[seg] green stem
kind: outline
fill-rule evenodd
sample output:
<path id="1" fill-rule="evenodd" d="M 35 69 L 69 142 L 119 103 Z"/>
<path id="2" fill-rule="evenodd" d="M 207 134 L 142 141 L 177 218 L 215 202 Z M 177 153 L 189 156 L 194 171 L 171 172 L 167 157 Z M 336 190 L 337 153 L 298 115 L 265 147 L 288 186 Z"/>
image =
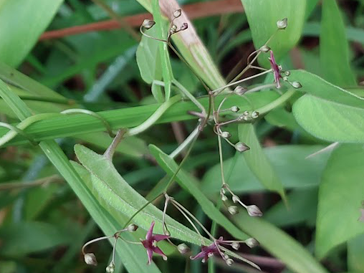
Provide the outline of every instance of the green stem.
<path id="1" fill-rule="evenodd" d="M 291 89 L 289 90 L 277 99 L 270 103 L 266 105 L 255 110 L 256 111 L 261 115 L 262 115 L 276 108 L 288 100 L 295 94 L 295 90 L 293 89 Z"/>

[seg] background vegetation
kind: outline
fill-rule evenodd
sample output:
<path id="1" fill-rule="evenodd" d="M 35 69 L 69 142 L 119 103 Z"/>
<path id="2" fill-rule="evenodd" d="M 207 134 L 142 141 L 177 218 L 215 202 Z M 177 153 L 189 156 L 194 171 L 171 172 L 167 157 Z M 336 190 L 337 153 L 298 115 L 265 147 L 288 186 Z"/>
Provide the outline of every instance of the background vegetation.
<path id="1" fill-rule="evenodd" d="M 266 42 L 276 30 L 278 20 L 288 18 L 288 28 L 276 34 L 269 44 L 273 50 L 278 64 L 292 72 L 288 80 L 300 82 L 302 86 L 281 104 L 274 103 L 289 93 L 290 85 L 285 83 L 281 93 L 275 89 L 228 98 L 225 107 L 238 105 L 241 111 L 264 110 L 254 122 L 227 127 L 233 143 L 245 142 L 252 149 L 247 153 L 239 153 L 227 143 L 222 143 L 226 179 L 232 190 L 247 204 L 257 204 L 264 214 L 260 219 L 250 217 L 243 211 L 233 217 L 226 212 L 220 201 L 221 176 L 217 138 L 210 123 L 197 139 L 190 154 L 169 190 L 169 194 L 181 203 L 218 237 L 244 239 L 254 236 L 262 246 L 251 249 L 242 246 L 237 253 L 259 265 L 264 272 L 345 272 L 364 273 L 364 223 L 358 219 L 363 216 L 364 182 L 364 108 L 363 104 L 364 58 L 364 1 L 304 0 L 254 0 L 178 1 L 183 11 L 192 21 L 186 31 L 173 36 L 173 43 L 189 64 L 182 62 L 165 44 L 142 36 L 138 28 L 151 12 L 157 24 L 147 33 L 159 37 L 166 36 L 168 29 L 167 19 L 178 7 L 173 0 L 161 1 L 161 13 L 155 0 L 52 0 L 0 0 L 0 138 L 0 272 L 104 272 L 110 260 L 112 246 L 105 240 L 89 247 L 98 259 L 99 265 L 93 268 L 84 263 L 81 248 L 86 241 L 120 230 L 133 212 L 128 206 L 139 208 L 158 194 L 177 170 L 177 164 L 165 154 L 171 154 L 196 127 L 197 118 L 186 112 L 199 110 L 189 99 L 179 100 L 180 93 L 172 83 L 175 78 L 208 109 L 206 92 L 193 70 L 210 89 L 216 89 L 228 82 L 246 66 L 247 57 Z M 244 263 L 236 262 L 230 267 L 218 256 L 205 265 L 180 254 L 168 244 L 160 244 L 169 258 L 168 262 L 154 257 L 155 264 L 147 267 L 145 248 L 120 242 L 117 253 L 116 272 L 258 272 Z M 120 142 L 113 160 L 115 171 L 109 161 L 87 149 L 102 154 L 112 142 L 102 121 L 107 122 L 115 132 L 120 128 L 146 129 L 139 126 L 158 109 L 166 110 L 161 117 L 151 122 L 152 128 Z M 148 214 L 161 219 L 161 212 L 154 207 L 134 219 L 140 228 L 130 239 L 143 239 L 152 219 Z M 248 88 L 273 83 L 272 73 L 243 84 Z M 81 113 L 59 114 L 68 109 L 86 109 L 100 114 L 103 119 Z M 189 223 L 174 209 L 169 209 L 167 214 L 190 229 Z M 190 242 L 196 242 L 196 234 L 192 231 L 186 235 L 172 233 L 173 237 Z M 269 68 L 268 54 L 260 54 L 259 65 Z M 104 188 L 120 186 L 124 188 L 114 194 Z M 157 198 L 153 204 L 163 210 L 163 198 Z M 197 253 L 200 246 L 192 244 L 192 252 Z M 186 151 L 174 159 L 179 163 Z M 259 71 L 251 70 L 245 76 L 251 76 Z M 6 127 L 8 123 L 24 131 Z M 194 26 L 198 36 L 191 35 Z"/>

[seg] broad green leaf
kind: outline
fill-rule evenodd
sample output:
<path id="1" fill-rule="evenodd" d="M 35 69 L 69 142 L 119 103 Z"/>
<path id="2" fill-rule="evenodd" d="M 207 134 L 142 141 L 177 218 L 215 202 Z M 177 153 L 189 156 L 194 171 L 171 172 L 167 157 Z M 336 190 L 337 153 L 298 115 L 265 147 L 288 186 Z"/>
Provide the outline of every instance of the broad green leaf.
<path id="1" fill-rule="evenodd" d="M 364 169 L 362 165 L 364 161 L 364 148 L 363 144 L 353 145 L 346 144 L 339 147 L 334 150 L 323 175 L 319 190 L 319 199 L 316 234 L 316 256 L 320 259 L 326 256 L 331 249 L 364 232 L 364 224 L 358 221 L 360 214 L 360 209 L 363 199 L 364 185 L 363 181 L 364 173 Z"/>
<path id="2" fill-rule="evenodd" d="M 296 273 L 329 273 L 319 262 L 313 258 L 307 250 L 299 243 L 280 229 L 265 221 L 256 217 L 251 217 L 244 211 L 239 211 L 239 217 L 232 217 L 233 221 L 244 231 L 254 238 L 258 240 L 261 246 L 274 256 L 286 264 L 289 269 Z"/>
<path id="3" fill-rule="evenodd" d="M 318 0 L 307 0 L 306 6 L 306 10 L 305 17 L 307 19 L 309 18 L 312 12 L 316 6 L 318 2 Z"/>
<path id="4" fill-rule="evenodd" d="M 258 49 L 267 42 L 270 37 L 277 31 L 277 21 L 287 18 L 288 20 L 288 25 L 286 29 L 278 31 L 270 42 L 269 45 L 273 51 L 277 60 L 281 59 L 288 51 L 296 45 L 300 37 L 305 19 L 306 5 L 306 0 L 241 0 L 243 4 L 248 20 L 250 28 L 252 32 L 253 41 L 256 49 Z M 268 58 L 264 55 L 260 60 L 263 65 L 269 66 Z"/>
<path id="5" fill-rule="evenodd" d="M 267 189 L 279 193 L 283 199 L 285 199 L 285 195 L 283 186 L 272 165 L 268 159 L 265 155 L 257 137 L 255 131 L 253 124 L 239 124 L 238 128 L 239 132 L 239 141 L 246 144 L 251 149 L 243 153 L 245 159 L 248 166 L 251 171 L 264 186 Z"/>
<path id="6" fill-rule="evenodd" d="M 351 271 L 358 273 L 363 273 L 364 271 L 364 261 L 363 257 L 364 249 L 364 234 L 361 234 L 352 239 L 348 241 L 348 269 Z"/>
<path id="7" fill-rule="evenodd" d="M 38 222 L 21 222 L 2 226 L 0 230 L 1 246 L 0 253 L 1 255 L 16 256 L 26 255 L 31 253 L 48 250 L 54 247 L 68 244 L 70 243 L 70 239 L 65 231 L 62 231 L 58 228 L 50 224 Z"/>
<path id="8" fill-rule="evenodd" d="M 358 143 L 364 143 L 364 125 L 363 121 L 364 117 L 364 110 L 361 106 L 356 107 L 329 101 L 316 97 L 305 95 L 293 104 L 293 113 L 300 126 L 313 136 L 325 140 L 333 142 Z"/>
<path id="9" fill-rule="evenodd" d="M 277 146 L 263 149 L 265 155 L 272 165 L 285 189 L 296 189 L 314 187 L 319 184 L 322 172 L 324 170 L 329 154 L 327 153 L 322 153 L 310 158 L 306 157 L 324 148 L 318 145 L 311 146 L 297 145 L 287 145 L 285 146 Z M 244 192 L 261 191 L 265 189 L 249 168 L 243 154 L 240 154 L 234 167 L 231 171 L 230 178 L 228 182 L 231 188 L 235 192 Z M 220 177 L 220 166 L 218 163 L 206 173 L 203 179 L 203 183 L 202 190 L 208 194 L 217 193 L 220 189 L 220 182 L 216 177 Z M 224 167 L 229 171 L 233 160 L 233 159 L 224 160 Z"/>
<path id="10" fill-rule="evenodd" d="M 341 86 L 354 86 L 357 84 L 350 65 L 348 49 L 348 43 L 346 35 L 344 22 L 336 0 L 325 0 L 322 4 L 321 35 L 320 33 L 320 56 L 321 68 L 325 79 L 326 79 L 334 84 Z"/>
<path id="11" fill-rule="evenodd" d="M 183 170 L 180 170 L 175 178 L 179 185 L 191 194 L 196 200 L 200 205 L 202 209 L 206 214 L 211 219 L 227 230 L 231 235 L 240 240 L 243 240 L 247 238 L 246 234 L 245 234 L 227 219 L 214 205 L 205 195 L 198 186 L 197 180 Z M 150 147 L 150 151 L 157 161 L 160 167 L 162 167 L 167 174 L 171 176 L 175 173 L 178 167 L 174 160 L 164 153 L 159 149 L 155 146 L 151 145 Z"/>
<path id="12" fill-rule="evenodd" d="M 318 200 L 318 191 L 317 187 L 311 187 L 313 188 L 301 189 L 290 192 L 287 196 L 289 206 L 287 207 L 284 202 L 280 202 L 272 207 L 268 211 L 264 213 L 264 219 L 279 227 L 292 226 L 301 223 L 306 223 L 310 225 L 314 225 L 316 220 L 316 216 Z M 307 172 L 311 171 L 308 168 Z M 298 165 L 295 161 L 294 163 Z"/>
<path id="13" fill-rule="evenodd" d="M 0 25 L 2 26 L 0 29 L 0 37 L 1 41 L 0 48 L 0 61 L 14 67 L 18 66 L 26 56 L 37 41 L 40 35 L 47 27 L 61 4 L 64 0 L 20 0 L 16 1 L 8 0 L 3 0 L 0 6 Z"/>
<path id="14" fill-rule="evenodd" d="M 301 82 L 302 88 L 298 89 L 300 92 L 304 92 L 309 94 L 326 100 L 340 103 L 362 108 L 364 108 L 364 99 L 323 79 L 318 76 L 303 70 L 292 70 L 289 78 L 291 82 L 292 81 L 296 81 Z"/>
<path id="15" fill-rule="evenodd" d="M 114 167 L 111 161 L 102 155 L 97 154 L 82 145 L 75 145 L 75 152 L 78 159 L 91 175 L 92 186 L 98 199 L 104 204 L 105 208 L 112 207 L 120 213 L 128 217 L 130 217 L 141 208 L 147 204 L 147 200 L 134 190 L 120 175 Z M 134 218 L 133 222 L 134 222 L 143 229 L 148 230 L 152 221 L 156 221 L 156 232 L 162 233 L 162 212 L 153 205 L 149 204 Z M 172 237 L 176 238 L 196 244 L 200 243 L 198 235 L 169 217 L 166 217 L 166 221 Z M 124 223 L 120 223 L 121 227 Z"/>
<path id="16" fill-rule="evenodd" d="M 162 80 L 162 70 L 159 51 L 159 46 L 161 42 L 150 38 L 143 35 L 139 45 L 136 54 L 136 58 L 140 73 L 141 76 L 144 81 L 149 84 L 152 84 L 154 80 Z M 156 88 L 152 86 L 152 91 L 156 89 L 156 92 L 152 92 L 156 100 L 161 103 L 165 99 L 162 97 L 160 87 Z M 156 29 L 158 28 L 154 27 L 149 30 L 145 30 L 147 34 L 155 37 L 158 35 Z"/>

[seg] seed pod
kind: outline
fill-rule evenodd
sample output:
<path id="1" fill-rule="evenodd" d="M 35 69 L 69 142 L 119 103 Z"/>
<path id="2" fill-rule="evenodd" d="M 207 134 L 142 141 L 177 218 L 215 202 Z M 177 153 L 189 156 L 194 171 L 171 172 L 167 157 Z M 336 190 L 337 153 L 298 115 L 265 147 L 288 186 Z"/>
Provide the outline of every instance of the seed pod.
<path id="1" fill-rule="evenodd" d="M 285 71 L 285 75 L 288 76 L 290 76 L 291 72 L 289 71 Z"/>
<path id="2" fill-rule="evenodd" d="M 115 269 L 115 265 L 112 261 L 106 268 L 106 272 L 109 273 L 114 273 Z"/>
<path id="3" fill-rule="evenodd" d="M 238 95 L 243 95 L 247 90 L 247 89 L 241 86 L 237 86 L 234 90 L 234 94 L 235 93 Z"/>
<path id="4" fill-rule="evenodd" d="M 176 10 L 173 14 L 173 17 L 176 18 L 180 17 L 181 15 L 181 9 Z"/>
<path id="5" fill-rule="evenodd" d="M 234 215 L 238 213 L 238 209 L 237 206 L 230 206 L 229 205 L 228 210 L 231 215 Z"/>
<path id="6" fill-rule="evenodd" d="M 269 52 L 271 48 L 266 45 L 263 45 L 260 49 L 261 51 L 265 53 Z"/>
<path id="7" fill-rule="evenodd" d="M 232 106 L 231 109 L 231 111 L 236 113 L 237 112 L 241 109 L 240 108 L 236 106 Z"/>
<path id="8" fill-rule="evenodd" d="M 241 245 L 237 242 L 233 242 L 232 244 L 231 242 L 231 247 L 236 250 L 239 250 L 240 246 Z"/>
<path id="9" fill-rule="evenodd" d="M 255 111 L 253 111 L 251 115 L 252 119 L 253 117 L 254 119 L 259 117 L 259 112 Z"/>
<path id="10" fill-rule="evenodd" d="M 239 142 L 235 144 L 235 149 L 240 152 L 244 152 L 248 150 L 250 150 L 250 148 L 246 145 L 243 143 Z"/>
<path id="11" fill-rule="evenodd" d="M 147 19 L 145 19 L 142 24 L 142 26 L 146 29 L 150 29 L 155 25 L 155 21 Z"/>
<path id="12" fill-rule="evenodd" d="M 226 262 L 227 265 L 230 266 L 235 262 L 231 259 L 227 259 Z"/>
<path id="13" fill-rule="evenodd" d="M 259 243 L 256 239 L 252 238 L 247 238 L 249 239 L 245 240 L 245 244 L 249 247 L 252 248 L 257 246 L 258 244 L 259 246 Z"/>
<path id="14" fill-rule="evenodd" d="M 84 260 L 86 264 L 90 265 L 97 266 L 97 261 L 96 256 L 92 253 L 86 253 L 84 256 Z"/>
<path id="15" fill-rule="evenodd" d="M 184 30 L 188 29 L 188 24 L 187 23 L 183 23 L 181 27 L 180 26 L 180 31 L 184 31 Z"/>
<path id="16" fill-rule="evenodd" d="M 263 214 L 260 210 L 256 205 L 249 205 L 251 206 L 247 206 L 247 208 L 246 208 L 249 215 L 253 217 L 259 217 L 263 215 Z"/>
<path id="17" fill-rule="evenodd" d="M 291 83 L 292 87 L 296 88 L 297 89 L 302 88 L 302 86 L 299 82 L 295 81 Z"/>
<path id="18" fill-rule="evenodd" d="M 287 25 L 287 20 L 288 22 L 287 18 L 284 18 L 284 19 L 277 21 L 277 25 L 278 29 L 282 30 L 286 29 Z"/>
<path id="19" fill-rule="evenodd" d="M 226 138 L 227 138 L 231 137 L 231 134 L 229 132 L 225 131 L 221 133 L 221 137 Z"/>
<path id="20" fill-rule="evenodd" d="M 182 243 L 177 246 L 178 251 L 182 254 L 185 254 L 189 252 L 190 250 L 190 249 L 186 244 Z"/>
<path id="21" fill-rule="evenodd" d="M 138 226 L 134 224 L 132 224 L 128 226 L 127 229 L 129 232 L 133 232 L 137 230 L 138 228 Z"/>

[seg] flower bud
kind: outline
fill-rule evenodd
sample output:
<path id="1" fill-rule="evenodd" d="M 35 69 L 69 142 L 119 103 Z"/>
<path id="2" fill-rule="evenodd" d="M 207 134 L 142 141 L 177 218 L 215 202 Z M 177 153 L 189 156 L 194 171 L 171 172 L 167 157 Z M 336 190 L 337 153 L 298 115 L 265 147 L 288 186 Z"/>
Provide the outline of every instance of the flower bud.
<path id="1" fill-rule="evenodd" d="M 184 31 L 184 30 L 188 29 L 188 24 L 187 23 L 183 23 L 181 27 L 180 26 L 180 31 Z"/>
<path id="2" fill-rule="evenodd" d="M 256 239 L 252 238 L 247 238 L 249 239 L 245 240 L 245 244 L 249 247 L 251 248 L 255 247 L 259 245 L 259 243 Z"/>
<path id="3" fill-rule="evenodd" d="M 227 265 L 230 266 L 235 262 L 231 259 L 227 259 L 226 262 Z"/>
<path id="4" fill-rule="evenodd" d="M 177 29 L 177 26 L 173 24 L 170 29 L 170 33 L 172 34 L 176 33 Z"/>
<path id="5" fill-rule="evenodd" d="M 240 246 L 241 245 L 237 242 L 233 242 L 232 244 L 231 242 L 231 247 L 236 250 L 239 250 Z"/>
<path id="6" fill-rule="evenodd" d="M 302 88 L 302 86 L 299 82 L 295 81 L 291 83 L 292 87 L 296 88 L 297 89 Z"/>
<path id="7" fill-rule="evenodd" d="M 240 152 L 244 152 L 250 149 L 248 146 L 243 143 L 239 142 L 235 144 L 235 149 Z"/>
<path id="8" fill-rule="evenodd" d="M 260 49 L 261 51 L 265 53 L 269 52 L 271 48 L 266 45 L 263 45 Z"/>
<path id="9" fill-rule="evenodd" d="M 286 76 L 284 76 L 282 77 L 283 81 L 287 82 L 288 81 L 288 77 Z"/>
<path id="10" fill-rule="evenodd" d="M 250 216 L 255 217 L 259 217 L 263 215 L 263 214 L 260 210 L 256 205 L 249 205 L 251 206 L 247 206 L 247 211 Z"/>
<path id="11" fill-rule="evenodd" d="M 244 116 L 248 116 L 249 114 L 249 112 L 248 111 L 244 111 L 243 114 Z"/>
<path id="12" fill-rule="evenodd" d="M 255 111 L 253 111 L 251 115 L 252 119 L 253 117 L 254 119 L 259 117 L 259 112 Z"/>
<path id="13" fill-rule="evenodd" d="M 84 260 L 86 264 L 90 265 L 97 266 L 97 260 L 94 254 L 92 253 L 86 253 L 84 256 Z"/>
<path id="14" fill-rule="evenodd" d="M 225 195 L 221 195 L 221 200 L 224 202 L 228 200 L 227 196 Z"/>
<path id="15" fill-rule="evenodd" d="M 227 138 L 231 137 L 231 134 L 229 132 L 225 131 L 221 133 L 221 137 L 226 138 Z"/>
<path id="16" fill-rule="evenodd" d="M 232 201 L 235 203 L 240 201 L 240 198 L 238 196 L 234 195 L 232 197 Z"/>
<path id="17" fill-rule="evenodd" d="M 150 29 L 155 25 L 155 21 L 147 19 L 145 19 L 142 24 L 142 26 L 146 29 Z"/>
<path id="18" fill-rule="evenodd" d="M 137 230 L 138 228 L 138 226 L 134 224 L 130 224 L 127 228 L 127 229 L 129 232 L 133 232 Z"/>
<path id="19" fill-rule="evenodd" d="M 182 243 L 183 244 L 179 244 L 177 247 L 178 251 L 182 254 L 185 254 L 189 252 L 190 250 L 188 246 L 186 244 Z"/>
<path id="20" fill-rule="evenodd" d="M 277 21 L 277 25 L 278 29 L 284 30 L 285 28 L 286 30 L 287 24 L 287 18 L 284 18 L 284 19 Z"/>
<path id="21" fill-rule="evenodd" d="M 106 272 L 109 273 L 114 273 L 115 269 L 115 265 L 112 261 L 106 268 Z"/>
<path id="22" fill-rule="evenodd" d="M 285 71 L 285 75 L 288 76 L 290 76 L 291 72 L 289 71 Z"/>
<path id="23" fill-rule="evenodd" d="M 240 108 L 236 106 L 232 106 L 231 109 L 231 111 L 236 113 L 237 112 L 241 109 Z"/>
<path id="24" fill-rule="evenodd" d="M 243 95 L 247 90 L 247 89 L 241 86 L 237 86 L 234 90 L 234 94 L 235 93 L 238 95 Z"/>
<path id="25" fill-rule="evenodd" d="M 228 210 L 231 215 L 234 215 L 238 213 L 238 209 L 237 206 L 230 206 L 229 205 Z"/>
<path id="26" fill-rule="evenodd" d="M 180 17 L 181 15 L 181 9 L 176 10 L 173 14 L 173 17 L 176 18 Z"/>

